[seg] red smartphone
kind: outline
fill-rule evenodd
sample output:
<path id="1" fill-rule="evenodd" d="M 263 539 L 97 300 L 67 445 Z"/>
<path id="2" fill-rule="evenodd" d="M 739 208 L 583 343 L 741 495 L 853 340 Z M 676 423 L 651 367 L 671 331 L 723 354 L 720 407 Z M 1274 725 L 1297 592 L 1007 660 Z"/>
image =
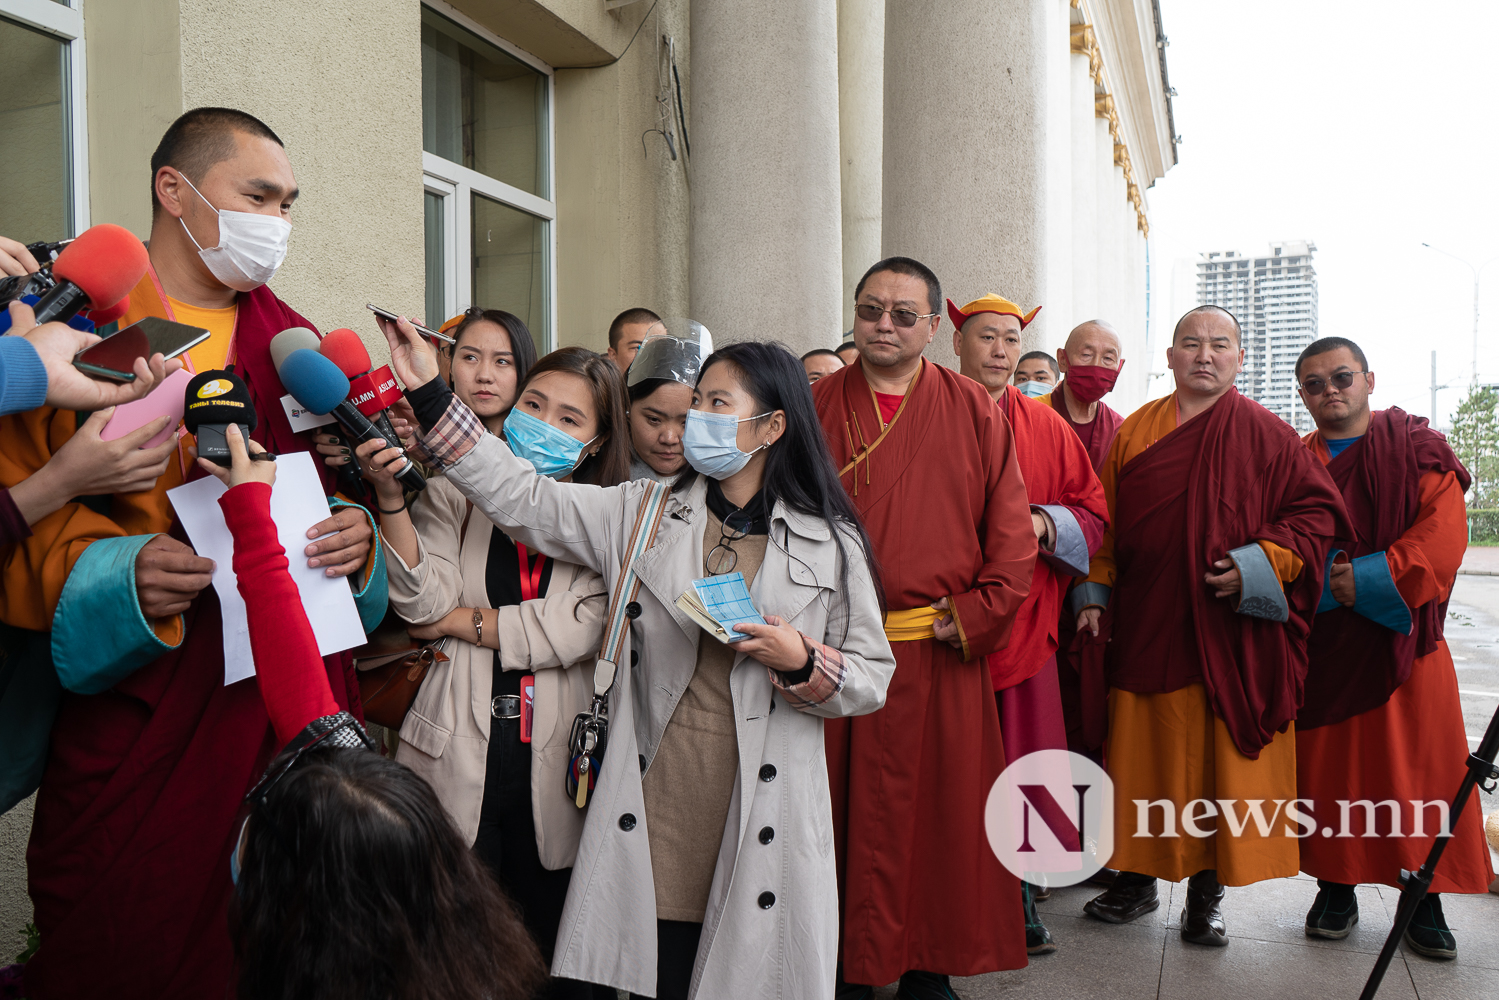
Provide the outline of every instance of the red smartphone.
<path id="1" fill-rule="evenodd" d="M 530 743 L 532 739 L 534 712 L 535 677 L 531 673 L 522 677 L 520 682 L 521 700 L 520 739 L 522 743 Z"/>

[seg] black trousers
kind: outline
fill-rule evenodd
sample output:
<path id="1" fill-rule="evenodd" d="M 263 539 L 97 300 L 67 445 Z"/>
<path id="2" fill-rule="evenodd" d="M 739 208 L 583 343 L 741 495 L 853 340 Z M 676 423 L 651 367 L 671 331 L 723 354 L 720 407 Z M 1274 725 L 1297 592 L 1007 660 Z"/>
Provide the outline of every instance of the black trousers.
<path id="1" fill-rule="evenodd" d="M 703 924 L 683 921 L 658 920 L 658 971 L 657 1000 L 687 1000 Z"/>
<path id="2" fill-rule="evenodd" d="M 519 910 L 525 925 L 549 965 L 552 959 L 560 920 L 572 869 L 548 870 L 541 864 L 537 847 L 532 806 L 531 744 L 519 741 L 519 719 L 492 719 L 479 828 L 474 848 Z M 569 980 L 553 979 L 540 995 L 551 1000 L 615 1000 L 614 990 Z M 496 665 L 493 694 L 519 694 L 519 673 L 500 671 Z"/>

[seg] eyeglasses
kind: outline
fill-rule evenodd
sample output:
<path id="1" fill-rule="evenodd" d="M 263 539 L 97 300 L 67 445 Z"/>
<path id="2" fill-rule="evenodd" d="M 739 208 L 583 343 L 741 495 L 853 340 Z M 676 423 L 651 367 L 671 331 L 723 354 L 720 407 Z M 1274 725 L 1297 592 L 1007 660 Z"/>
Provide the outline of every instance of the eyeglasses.
<path id="1" fill-rule="evenodd" d="M 885 309 L 875 304 L 858 304 L 855 308 L 855 314 L 862 320 L 877 324 L 885 313 L 889 313 L 895 326 L 902 328 L 912 328 L 918 320 L 933 317 L 938 313 L 918 314 L 908 309 Z"/>
<path id="2" fill-rule="evenodd" d="M 704 559 L 705 569 L 710 576 L 724 575 L 733 571 L 737 565 L 737 553 L 731 544 L 747 537 L 752 517 L 742 510 L 731 512 L 722 524 L 720 541 L 711 549 Z M 742 517 L 744 522 L 744 529 L 734 527 L 734 522 Z"/>
<path id="3" fill-rule="evenodd" d="M 246 796 L 245 801 L 253 806 L 264 802 L 274 787 L 296 764 L 302 755 L 340 731 L 355 726 L 355 720 L 351 717 L 317 735 L 291 753 L 282 765 L 273 772 L 268 772 Z"/>
<path id="4" fill-rule="evenodd" d="M 1330 384 L 1340 390 L 1348 389 L 1352 384 L 1355 375 L 1361 374 L 1368 375 L 1369 371 L 1343 371 L 1332 375 L 1329 379 L 1311 378 L 1300 384 L 1302 389 L 1310 396 L 1320 396 Z"/>

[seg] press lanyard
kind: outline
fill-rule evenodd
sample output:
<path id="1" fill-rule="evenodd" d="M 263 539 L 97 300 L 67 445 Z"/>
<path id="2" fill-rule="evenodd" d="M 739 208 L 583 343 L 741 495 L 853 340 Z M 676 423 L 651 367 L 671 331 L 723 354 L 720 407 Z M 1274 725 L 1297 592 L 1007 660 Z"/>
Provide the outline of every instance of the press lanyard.
<path id="1" fill-rule="evenodd" d="M 523 544 L 517 543 L 516 547 L 518 554 L 520 577 L 520 583 L 523 601 L 531 600 L 538 597 L 541 580 L 547 561 L 544 555 L 537 559 L 534 569 L 530 567 L 528 550 Z"/>

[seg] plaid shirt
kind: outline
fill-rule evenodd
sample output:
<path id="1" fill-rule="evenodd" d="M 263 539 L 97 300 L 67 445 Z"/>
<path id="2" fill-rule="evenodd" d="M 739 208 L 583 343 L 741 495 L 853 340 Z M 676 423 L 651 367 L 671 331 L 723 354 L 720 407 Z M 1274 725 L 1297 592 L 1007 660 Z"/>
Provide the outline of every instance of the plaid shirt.
<path id="1" fill-rule="evenodd" d="M 450 398 L 447 408 L 431 430 L 419 435 L 418 440 L 434 468 L 440 471 L 457 462 L 476 446 L 487 432 L 477 416 L 454 394 Z"/>
<path id="2" fill-rule="evenodd" d="M 810 659 L 811 675 L 806 681 L 794 684 L 787 683 L 784 674 L 767 668 L 772 683 L 783 695 L 792 707 L 802 709 L 824 704 L 840 692 L 845 682 L 846 668 L 844 658 L 839 650 L 818 642 L 803 634 L 802 638 Z"/>

